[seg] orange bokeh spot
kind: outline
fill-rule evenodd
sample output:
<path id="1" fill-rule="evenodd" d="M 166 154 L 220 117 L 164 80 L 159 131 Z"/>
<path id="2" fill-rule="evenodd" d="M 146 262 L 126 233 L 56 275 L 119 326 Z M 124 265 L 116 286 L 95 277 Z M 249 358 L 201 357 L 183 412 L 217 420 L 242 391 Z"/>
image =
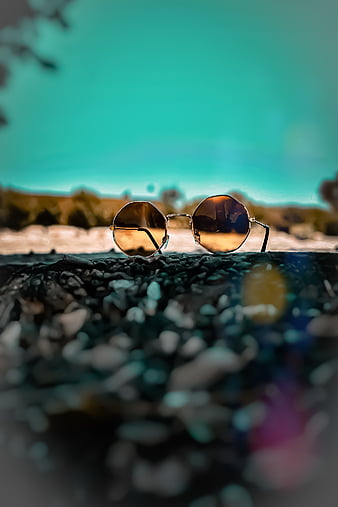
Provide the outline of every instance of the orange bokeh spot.
<path id="1" fill-rule="evenodd" d="M 287 285 L 284 277 L 276 266 L 269 264 L 261 264 L 253 266 L 249 273 L 244 278 L 242 288 L 242 303 L 244 307 L 244 314 L 248 315 L 253 321 L 259 324 L 268 324 L 277 321 L 283 315 L 287 302 L 286 293 L 287 295 Z"/>

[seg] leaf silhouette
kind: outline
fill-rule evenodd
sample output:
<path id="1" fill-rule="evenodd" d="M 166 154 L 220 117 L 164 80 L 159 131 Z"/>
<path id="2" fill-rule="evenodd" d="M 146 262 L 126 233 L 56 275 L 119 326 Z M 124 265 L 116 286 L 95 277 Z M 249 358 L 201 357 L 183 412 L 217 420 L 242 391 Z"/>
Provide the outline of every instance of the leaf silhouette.
<path id="1" fill-rule="evenodd" d="M 34 5 L 28 0 L 12 0 L 9 2 L 0 2 L 0 47 L 4 48 L 7 58 L 0 62 L 0 87 L 7 85 L 10 71 L 10 66 L 12 58 L 18 57 L 24 59 L 30 58 L 38 62 L 42 69 L 50 71 L 57 71 L 59 67 L 57 63 L 53 59 L 52 55 L 41 55 L 34 49 L 34 38 L 28 44 L 25 40 L 23 36 L 24 25 L 23 21 L 30 20 L 34 23 L 36 18 L 43 18 L 50 22 L 56 22 L 65 29 L 69 28 L 69 24 L 65 17 L 64 11 L 66 7 L 72 0 L 60 0 L 56 1 L 46 0 L 39 2 L 39 8 L 31 6 Z M 0 128 L 8 125 L 9 121 L 6 112 L 2 109 L 0 103 Z"/>

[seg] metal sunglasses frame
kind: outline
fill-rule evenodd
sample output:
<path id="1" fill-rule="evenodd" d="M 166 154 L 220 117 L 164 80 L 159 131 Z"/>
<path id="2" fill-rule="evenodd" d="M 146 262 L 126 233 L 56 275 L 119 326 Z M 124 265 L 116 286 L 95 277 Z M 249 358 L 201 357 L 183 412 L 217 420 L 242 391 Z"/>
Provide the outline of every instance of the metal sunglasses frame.
<path id="1" fill-rule="evenodd" d="M 112 223 L 109 229 L 112 230 L 115 243 L 118 245 L 115 236 L 115 230 L 133 230 L 142 231 L 146 233 L 153 244 L 156 250 L 147 257 L 151 257 L 157 253 L 162 254 L 161 249 L 165 248 L 169 240 L 169 237 L 167 229 L 167 224 L 171 218 L 182 217 L 188 218 L 191 226 L 192 234 L 196 242 L 207 251 L 214 253 L 201 244 L 198 235 L 195 233 L 193 225 L 193 219 L 194 215 L 200 206 L 208 199 L 218 197 L 225 197 L 230 198 L 242 206 L 248 216 L 249 226 L 248 231 L 245 237 L 239 246 L 234 249 L 226 251 L 226 253 L 230 253 L 239 249 L 247 239 L 251 231 L 252 225 L 254 222 L 265 229 L 265 233 L 261 249 L 261 252 L 265 252 L 266 250 L 270 229 L 268 225 L 261 222 L 250 216 L 246 206 L 234 197 L 228 194 L 218 194 L 204 198 L 196 207 L 192 215 L 185 213 L 174 213 L 166 215 L 153 203 L 150 201 L 131 201 L 125 204 L 115 215 Z M 165 235 L 161 245 L 159 245 L 149 230 L 144 227 L 120 227 L 115 225 L 115 220 L 119 213 L 126 207 L 133 203 L 137 204 L 144 203 L 149 203 L 162 215 L 165 220 Z"/>

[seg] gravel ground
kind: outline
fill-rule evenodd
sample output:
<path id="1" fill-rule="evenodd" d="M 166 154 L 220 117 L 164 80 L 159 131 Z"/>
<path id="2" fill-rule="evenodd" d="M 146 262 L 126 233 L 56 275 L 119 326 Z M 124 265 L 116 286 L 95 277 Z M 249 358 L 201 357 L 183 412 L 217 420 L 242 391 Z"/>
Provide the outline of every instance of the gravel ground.
<path id="1" fill-rule="evenodd" d="M 334 402 L 338 361 L 336 342 L 338 338 L 338 253 L 285 252 L 218 254 L 214 255 L 171 253 L 152 259 L 128 258 L 116 253 L 81 255 L 17 255 L 0 257 L 0 386 L 0 481 L 3 507 L 21 506 L 24 502 L 37 507 L 86 506 L 181 506 L 188 507 L 333 506 L 337 504 L 336 468 L 337 416 Z"/>

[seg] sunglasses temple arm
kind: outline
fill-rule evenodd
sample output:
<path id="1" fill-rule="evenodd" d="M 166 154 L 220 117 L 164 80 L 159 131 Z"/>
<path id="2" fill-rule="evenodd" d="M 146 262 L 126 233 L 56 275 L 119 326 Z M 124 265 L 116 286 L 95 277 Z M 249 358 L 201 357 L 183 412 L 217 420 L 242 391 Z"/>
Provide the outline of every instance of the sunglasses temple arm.
<path id="1" fill-rule="evenodd" d="M 160 247 L 151 233 L 147 228 L 139 227 L 116 227 L 117 229 L 124 230 L 132 230 L 141 231 L 146 233 L 158 252 L 162 254 Z M 113 227 L 110 228 L 113 229 Z"/>
<path id="2" fill-rule="evenodd" d="M 265 252 L 266 250 L 268 240 L 269 236 L 269 230 L 270 230 L 269 226 L 260 222 L 255 219 L 254 219 L 251 221 L 261 226 L 265 229 L 265 234 L 261 250 L 261 252 Z"/>
<path id="3" fill-rule="evenodd" d="M 161 253 L 160 247 L 151 233 L 147 228 L 140 227 L 136 229 L 139 231 L 141 231 L 146 233 L 158 252 Z"/>

